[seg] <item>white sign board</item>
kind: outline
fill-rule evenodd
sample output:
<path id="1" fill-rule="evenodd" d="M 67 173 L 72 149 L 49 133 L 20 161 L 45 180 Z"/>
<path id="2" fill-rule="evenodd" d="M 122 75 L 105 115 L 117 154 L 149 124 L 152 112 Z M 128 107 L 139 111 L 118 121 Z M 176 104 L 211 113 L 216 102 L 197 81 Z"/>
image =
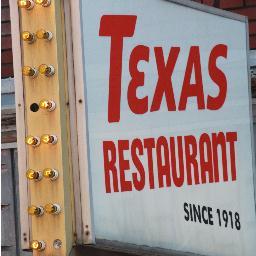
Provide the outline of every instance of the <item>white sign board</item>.
<path id="1" fill-rule="evenodd" d="M 256 223 L 253 178 L 253 155 L 251 134 L 250 95 L 248 86 L 246 22 L 238 17 L 228 18 L 216 13 L 211 13 L 169 1 L 157 0 L 82 0 L 81 5 L 81 19 L 83 40 L 84 70 L 86 92 L 89 146 L 89 160 L 91 180 L 94 226 L 96 238 L 198 253 L 207 255 L 254 256 L 256 251 Z"/>

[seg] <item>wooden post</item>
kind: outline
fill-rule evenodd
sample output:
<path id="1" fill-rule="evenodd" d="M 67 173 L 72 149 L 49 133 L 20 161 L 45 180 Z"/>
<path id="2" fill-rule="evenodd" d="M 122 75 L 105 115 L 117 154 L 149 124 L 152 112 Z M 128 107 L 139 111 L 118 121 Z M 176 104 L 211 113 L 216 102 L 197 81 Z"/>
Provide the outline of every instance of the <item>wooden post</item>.
<path id="1" fill-rule="evenodd" d="M 28 186 L 26 178 L 24 174 L 24 169 L 25 171 L 27 166 L 26 159 L 26 148 L 24 139 L 25 135 L 24 108 L 24 102 L 22 81 L 21 66 L 21 53 L 20 42 L 19 23 L 19 19 L 17 3 L 16 1 L 9 1 L 10 7 L 10 14 L 12 37 L 12 49 L 14 58 L 13 60 L 15 91 L 16 120 L 17 142 L 17 147 L 19 154 L 18 161 L 19 183 L 19 205 L 20 221 L 21 241 L 21 245 L 22 249 L 28 249 L 29 247 L 30 230 L 29 227 L 29 219 L 27 214 L 28 196 Z"/>
<path id="2" fill-rule="evenodd" d="M 43 206 L 49 203 L 58 203 L 61 207 L 61 212 L 57 215 L 53 215 L 45 213 L 41 217 L 31 216 L 32 234 L 32 240 L 43 240 L 47 246 L 43 252 L 35 251 L 33 255 L 47 255 L 64 256 L 68 255 L 74 242 L 73 229 L 74 222 L 73 219 L 73 198 L 71 160 L 70 153 L 69 116 L 67 88 L 67 74 L 65 36 L 63 8 L 63 2 L 60 0 L 51 0 L 50 6 L 46 7 L 36 4 L 32 10 L 20 9 L 20 25 L 21 31 L 27 31 L 35 33 L 40 29 L 44 29 L 53 33 L 53 37 L 50 41 L 42 39 L 37 39 L 34 43 L 22 42 L 22 65 L 38 68 L 40 64 L 52 65 L 55 70 L 55 75 L 48 77 L 41 74 L 34 78 L 28 77 L 23 77 L 23 83 L 25 103 L 25 111 L 26 135 L 40 136 L 44 134 L 51 134 L 56 135 L 58 139 L 57 144 L 51 145 L 41 143 L 38 147 L 27 146 L 27 167 L 36 170 L 42 170 L 46 168 L 53 168 L 57 170 L 59 174 L 58 180 L 52 181 L 45 178 L 39 181 L 29 181 L 30 201 L 30 205 Z M 42 99 L 53 100 L 56 104 L 56 109 L 51 112 L 41 109 L 35 112 L 31 111 L 31 104 L 35 103 L 38 104 Z M 55 239 L 59 239 L 62 243 L 59 249 L 54 248 L 53 243 Z"/>

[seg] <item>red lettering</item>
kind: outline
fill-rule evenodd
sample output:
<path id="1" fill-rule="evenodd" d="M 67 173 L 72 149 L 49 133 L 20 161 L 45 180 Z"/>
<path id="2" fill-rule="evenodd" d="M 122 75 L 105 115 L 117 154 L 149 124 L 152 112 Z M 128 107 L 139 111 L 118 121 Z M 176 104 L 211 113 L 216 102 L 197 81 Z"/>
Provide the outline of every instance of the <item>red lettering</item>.
<path id="1" fill-rule="evenodd" d="M 113 188 L 114 192 L 118 192 L 119 191 L 118 186 L 118 180 L 116 164 L 116 150 L 114 142 L 110 141 L 103 141 L 103 147 L 104 165 L 105 183 L 106 193 L 111 193 L 111 190 L 110 173 L 112 173 L 113 183 Z M 109 156 L 109 152 L 111 156 L 110 158 Z"/>
<path id="2" fill-rule="evenodd" d="M 147 138 L 143 140 L 139 138 L 128 140 L 118 140 L 117 144 L 111 141 L 103 141 L 104 168 L 106 193 L 132 191 L 134 187 L 138 191 L 143 190 L 146 185 L 151 189 L 155 189 L 154 174 L 154 166 L 153 159 L 156 159 L 158 180 L 158 188 L 171 187 L 173 178 L 173 184 L 177 187 L 182 187 L 186 178 L 186 185 L 219 182 L 219 165 L 223 170 L 223 181 L 236 181 L 237 177 L 236 162 L 236 153 L 235 142 L 237 142 L 237 132 L 221 132 L 212 134 L 203 133 L 198 138 L 192 135 L 172 137 L 161 136 L 156 139 L 152 138 Z M 230 173 L 228 169 L 227 158 L 228 150 L 230 154 Z M 145 160 L 144 156 L 148 158 L 148 168 L 147 170 Z M 132 172 L 130 172 L 130 161 L 132 161 Z M 222 164 L 220 161 L 219 154 L 222 154 Z M 119 158 L 119 166 L 116 165 Z M 149 182 L 145 181 L 147 177 Z"/>
<path id="3" fill-rule="evenodd" d="M 143 155 L 143 145 L 140 139 L 134 139 L 131 146 L 131 154 L 133 162 L 138 171 L 138 173 L 134 173 L 132 174 L 133 180 L 133 182 L 135 189 L 139 191 L 143 189 L 145 185 L 145 171 L 143 165 L 140 160 L 138 156 L 139 153 L 139 155 Z M 138 153 L 137 152 L 138 150 Z"/>
<path id="4" fill-rule="evenodd" d="M 219 88 L 219 94 L 215 97 L 208 95 L 207 100 L 207 109 L 214 110 L 220 109 L 223 105 L 225 101 L 227 93 L 227 80 L 225 74 L 217 67 L 216 63 L 218 58 L 221 57 L 227 58 L 227 46 L 222 44 L 220 44 L 215 46 L 212 50 L 210 54 L 208 66 L 209 74 L 211 78 L 216 84 Z"/>
<path id="5" fill-rule="evenodd" d="M 226 181 L 228 180 L 227 162 L 226 151 L 226 141 L 225 136 L 223 132 L 219 132 L 218 134 L 214 133 L 213 132 L 212 139 L 213 158 L 214 172 L 214 176 L 215 182 L 219 182 L 219 177 L 218 152 L 218 146 L 219 146 L 221 150 L 222 160 L 223 176 L 223 180 Z"/>
<path id="6" fill-rule="evenodd" d="M 128 90 L 128 102 L 129 106 L 133 113 L 138 114 L 143 114 L 147 112 L 148 110 L 148 96 L 145 97 L 141 99 L 137 98 L 136 92 L 138 87 L 143 86 L 144 86 L 144 79 L 145 75 L 144 72 L 142 72 L 138 71 L 137 66 L 139 62 L 139 61 L 143 60 L 148 62 L 149 60 L 149 47 L 143 46 L 144 45 L 139 45 L 134 48 L 131 54 L 130 59 L 129 67 L 131 76 L 132 78 L 129 85 Z"/>
<path id="7" fill-rule="evenodd" d="M 162 47 L 155 47 L 154 49 L 157 66 L 158 74 L 158 80 L 155 91 L 151 107 L 150 112 L 157 111 L 161 108 L 160 107 L 162 100 L 164 94 L 165 94 L 167 106 L 169 111 L 175 111 L 176 107 L 174 95 L 171 78 L 180 50 L 180 47 L 171 47 L 170 51 L 166 65 L 165 64 L 164 58 L 163 51 Z"/>
<path id="8" fill-rule="evenodd" d="M 131 15 L 103 15 L 100 22 L 99 36 L 111 36 L 110 64 L 109 79 L 109 87 L 108 110 L 108 122 L 120 122 L 120 112 L 121 90 L 121 85 L 122 63 L 123 41 L 123 37 L 132 37 L 134 33 L 137 16 Z"/>
<path id="9" fill-rule="evenodd" d="M 208 134 L 205 133 L 200 136 L 199 143 L 200 160 L 201 170 L 201 179 L 202 183 L 206 183 L 206 173 L 208 173 L 209 181 L 209 183 L 213 183 L 214 179 L 213 174 L 213 166 L 212 153 L 211 142 L 210 138 Z M 206 158 L 205 156 L 205 152 L 207 156 Z M 206 151 L 205 149 L 206 146 Z"/>
<path id="10" fill-rule="evenodd" d="M 231 171 L 232 181 L 235 181 L 236 179 L 236 163 L 235 150 L 235 146 L 234 144 L 237 140 L 237 133 L 235 132 L 227 132 L 226 135 L 226 139 L 228 143 L 229 141 L 230 145 L 230 159 Z"/>
<path id="11" fill-rule="evenodd" d="M 192 185 L 192 170 L 191 166 L 193 166 L 195 184 L 199 184 L 199 177 L 198 164 L 196 159 L 197 153 L 197 144 L 196 139 L 194 136 L 190 135 L 184 137 L 185 143 L 185 151 L 186 161 L 187 177 L 187 181 L 188 185 Z"/>
<path id="12" fill-rule="evenodd" d="M 156 148 L 157 160 L 158 170 L 158 174 L 159 186 L 160 188 L 165 186 L 164 183 L 164 175 L 166 179 L 166 188 L 167 187 L 171 186 L 170 163 L 168 149 L 168 143 L 165 137 L 162 136 L 158 138 Z M 162 153 L 162 148 L 163 150 L 163 156 Z"/>
<path id="13" fill-rule="evenodd" d="M 118 143 L 119 162 L 120 178 L 121 192 L 128 191 L 132 191 L 132 185 L 131 181 L 127 181 L 125 177 L 125 171 L 130 169 L 130 167 L 129 160 L 124 159 L 124 151 L 129 149 L 129 141 L 127 140 L 119 140 Z"/>
<path id="14" fill-rule="evenodd" d="M 155 188 L 154 183 L 154 177 L 153 166 L 153 162 L 152 149 L 155 148 L 155 142 L 154 138 L 146 138 L 148 139 L 144 139 L 144 148 L 146 149 L 148 158 L 148 165 L 149 181 L 150 189 L 154 189 Z"/>
<path id="15" fill-rule="evenodd" d="M 189 97 L 196 97 L 197 101 L 198 109 L 205 109 L 204 94 L 203 88 L 202 73 L 201 68 L 200 55 L 199 46 L 192 46 L 190 49 L 187 65 L 184 78 L 183 85 L 181 93 L 179 105 L 179 109 L 180 111 L 185 110 L 187 105 L 187 101 Z M 191 84 L 191 77 L 193 69 L 194 67 L 195 77 L 195 84 Z"/>
<path id="16" fill-rule="evenodd" d="M 174 137 L 170 137 L 170 150 L 171 154 L 170 155 L 172 171 L 173 181 L 175 185 L 175 186 L 180 187 L 183 185 L 184 181 L 184 169 L 183 158 L 182 141 L 182 137 L 180 136 L 179 135 L 177 139 L 178 141 L 178 150 L 179 168 L 179 175 L 178 177 L 177 171 L 176 158 L 175 141 Z"/>

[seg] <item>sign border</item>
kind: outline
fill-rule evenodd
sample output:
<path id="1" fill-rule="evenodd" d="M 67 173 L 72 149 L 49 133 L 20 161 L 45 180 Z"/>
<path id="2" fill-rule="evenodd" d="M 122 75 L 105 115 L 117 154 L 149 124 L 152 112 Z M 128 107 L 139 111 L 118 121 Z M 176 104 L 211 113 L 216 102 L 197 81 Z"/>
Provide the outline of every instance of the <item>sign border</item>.
<path id="1" fill-rule="evenodd" d="M 75 91 L 84 104 L 77 103 L 77 130 L 79 141 L 78 139 L 78 150 L 79 158 L 82 159 L 86 155 L 86 159 L 80 165 L 80 173 L 81 181 L 80 179 L 81 191 L 81 204 L 84 211 L 82 214 L 83 223 L 89 222 L 93 223 L 92 195 L 90 193 L 90 198 L 84 194 L 91 190 L 90 177 L 89 167 L 90 169 L 89 156 L 88 130 L 87 111 L 87 103 L 84 95 L 86 95 L 85 72 L 83 68 L 84 58 L 84 54 L 81 53 L 81 48 L 84 53 L 82 32 L 81 15 L 81 4 L 82 0 L 73 0 L 71 3 L 71 21 L 72 30 L 76 32 L 73 35 L 73 45 L 77 45 L 73 49 L 73 53 L 75 80 Z M 246 27 L 246 38 L 247 62 L 248 78 L 249 106 L 250 125 L 251 135 L 252 165 L 253 171 L 255 212 L 256 214 L 256 182 L 254 141 L 253 124 L 252 105 L 251 86 L 249 62 L 249 38 L 248 17 L 199 3 L 193 1 L 181 0 L 157 0 L 160 1 L 165 1 L 173 3 L 194 9 L 211 14 L 230 19 L 239 21 L 244 23 Z M 94 227 L 92 226 L 93 239 L 90 241 L 95 243 Z M 84 244 L 89 242 L 84 240 Z M 76 12 L 80 9 L 79 13 Z M 79 140 L 84 139 L 86 140 Z"/>

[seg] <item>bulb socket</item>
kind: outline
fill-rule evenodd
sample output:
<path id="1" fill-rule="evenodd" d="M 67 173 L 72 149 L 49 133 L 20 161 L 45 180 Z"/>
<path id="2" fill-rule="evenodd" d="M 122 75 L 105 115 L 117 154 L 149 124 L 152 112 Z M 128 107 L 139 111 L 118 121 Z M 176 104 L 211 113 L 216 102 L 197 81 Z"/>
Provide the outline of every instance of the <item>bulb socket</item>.
<path id="1" fill-rule="evenodd" d="M 35 34 L 28 31 L 24 31 L 23 33 L 22 31 L 22 37 L 23 41 L 28 42 L 30 44 L 34 43 L 36 39 Z"/>
<path id="2" fill-rule="evenodd" d="M 22 73 L 24 76 L 28 76 L 32 78 L 35 78 L 38 74 L 37 68 L 36 70 L 35 68 L 28 66 L 24 66 L 22 69 Z"/>
<path id="3" fill-rule="evenodd" d="M 52 32 L 42 29 L 41 29 L 36 32 L 36 36 L 38 39 L 42 39 L 50 41 L 51 40 L 53 36 Z"/>
<path id="4" fill-rule="evenodd" d="M 53 247 L 56 249 L 60 249 L 62 246 L 62 241 L 59 239 L 55 239 L 53 242 Z"/>
<path id="5" fill-rule="evenodd" d="M 41 206 L 36 206 L 32 205 L 28 207 L 28 214 L 31 215 L 38 217 L 43 215 L 44 213 L 44 208 Z"/>
<path id="6" fill-rule="evenodd" d="M 44 109 L 50 112 L 54 110 L 55 110 L 56 106 L 56 103 L 55 102 L 51 100 L 46 100 L 44 99 L 39 102 L 39 107 L 42 109 Z"/>
<path id="7" fill-rule="evenodd" d="M 44 75 L 48 77 L 53 76 L 55 74 L 55 70 L 53 66 L 51 65 L 41 64 L 38 69 L 40 73 L 40 74 Z"/>
<path id="8" fill-rule="evenodd" d="M 50 168 L 45 168 L 43 171 L 43 175 L 44 177 L 53 181 L 57 179 L 59 175 L 57 170 Z"/>
<path id="9" fill-rule="evenodd" d="M 17 3 L 19 8 L 23 8 L 27 10 L 30 10 L 34 8 L 34 1 L 32 0 L 18 0 Z"/>
<path id="10" fill-rule="evenodd" d="M 41 141 L 45 144 L 51 144 L 53 145 L 57 143 L 57 139 L 58 140 L 56 135 L 51 135 L 45 134 L 41 136 Z"/>
<path id="11" fill-rule="evenodd" d="M 42 175 L 43 176 L 41 171 L 35 171 L 31 169 L 28 169 L 26 173 L 26 177 L 30 180 L 39 181 L 42 179 Z"/>
<path id="12" fill-rule="evenodd" d="M 30 244 L 31 249 L 34 250 L 39 251 L 43 251 L 45 249 L 46 245 L 44 241 L 40 240 L 41 241 L 35 240 L 33 240 Z"/>
<path id="13" fill-rule="evenodd" d="M 40 139 L 39 137 L 28 135 L 30 136 L 27 136 L 25 140 L 26 144 L 31 146 L 36 147 L 40 145 Z"/>
<path id="14" fill-rule="evenodd" d="M 46 205 L 45 204 L 45 208 L 44 206 L 46 213 L 50 214 L 55 215 L 59 214 L 61 212 L 61 208 L 58 204 L 54 204 L 50 203 Z"/>

